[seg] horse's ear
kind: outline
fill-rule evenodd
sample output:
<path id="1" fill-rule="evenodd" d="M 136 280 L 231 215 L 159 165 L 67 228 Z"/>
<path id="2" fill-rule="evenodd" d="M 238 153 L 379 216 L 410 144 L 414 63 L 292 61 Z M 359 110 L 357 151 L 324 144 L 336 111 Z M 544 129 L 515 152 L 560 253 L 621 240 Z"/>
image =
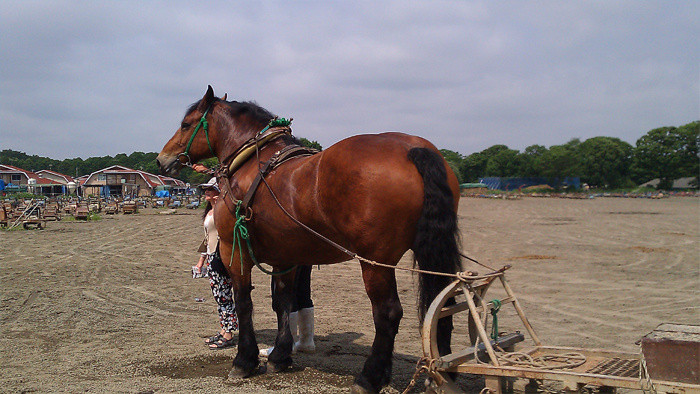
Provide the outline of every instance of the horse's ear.
<path id="1" fill-rule="evenodd" d="M 210 84 L 209 86 L 208 84 L 208 88 L 204 96 L 200 102 L 198 108 L 202 112 L 209 108 L 215 97 L 213 89 Z"/>
<path id="2" fill-rule="evenodd" d="M 227 97 L 227 93 L 225 93 L 223 97 L 222 96 L 221 100 L 226 101 Z"/>

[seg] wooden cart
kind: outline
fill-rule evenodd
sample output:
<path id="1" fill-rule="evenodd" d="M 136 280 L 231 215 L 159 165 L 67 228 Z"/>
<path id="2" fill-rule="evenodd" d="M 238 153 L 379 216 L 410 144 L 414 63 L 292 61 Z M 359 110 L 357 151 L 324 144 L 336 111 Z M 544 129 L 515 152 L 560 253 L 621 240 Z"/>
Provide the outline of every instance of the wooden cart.
<path id="1" fill-rule="evenodd" d="M 118 204 L 117 202 L 114 202 L 107 204 L 104 209 L 105 213 L 110 215 L 117 214 L 119 209 L 118 208 Z"/>
<path id="2" fill-rule="evenodd" d="M 85 204 L 78 204 L 75 209 L 73 214 L 75 219 L 78 220 L 88 220 L 89 218 L 89 210 L 87 205 Z"/>
<path id="3" fill-rule="evenodd" d="M 440 393 L 457 393 L 461 391 L 452 379 L 449 373 L 464 373 L 484 375 L 487 390 L 493 393 L 511 392 L 514 379 L 529 379 L 530 388 L 536 388 L 540 381 L 557 381 L 562 383 L 564 391 L 578 391 L 585 388 L 593 388 L 612 391 L 616 388 L 622 388 L 671 393 L 700 393 L 700 385 L 696 384 L 648 379 L 642 354 L 596 349 L 544 346 L 526 317 L 522 308 L 505 277 L 506 266 L 500 270 L 483 276 L 468 276 L 449 285 L 438 295 L 426 313 L 422 334 L 422 341 L 425 364 L 432 380 L 429 390 Z M 437 346 L 437 323 L 442 317 L 455 315 L 462 312 L 467 313 L 469 318 L 468 330 L 473 346 L 458 348 L 453 334 L 452 353 L 440 357 Z M 519 332 L 491 337 L 487 333 L 488 318 L 494 308 L 499 309 L 511 304 L 534 344 L 531 348 L 513 352 L 515 344 L 524 340 L 524 335 Z M 507 296 L 503 300 L 484 301 L 486 292 L 494 282 L 500 282 Z M 447 301 L 454 296 L 456 304 L 445 306 Z"/>
<path id="4" fill-rule="evenodd" d="M 133 214 L 138 213 L 138 206 L 136 202 L 134 201 L 125 201 L 122 206 L 122 210 L 123 214 Z"/>

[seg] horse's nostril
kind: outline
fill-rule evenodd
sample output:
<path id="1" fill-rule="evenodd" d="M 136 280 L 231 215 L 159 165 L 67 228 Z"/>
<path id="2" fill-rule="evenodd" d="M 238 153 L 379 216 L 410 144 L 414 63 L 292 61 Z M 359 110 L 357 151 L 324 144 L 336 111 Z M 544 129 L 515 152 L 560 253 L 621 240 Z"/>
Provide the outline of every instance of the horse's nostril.
<path id="1" fill-rule="evenodd" d="M 159 168 L 161 168 L 161 165 L 159 160 L 157 159 L 155 160 L 158 167 Z"/>

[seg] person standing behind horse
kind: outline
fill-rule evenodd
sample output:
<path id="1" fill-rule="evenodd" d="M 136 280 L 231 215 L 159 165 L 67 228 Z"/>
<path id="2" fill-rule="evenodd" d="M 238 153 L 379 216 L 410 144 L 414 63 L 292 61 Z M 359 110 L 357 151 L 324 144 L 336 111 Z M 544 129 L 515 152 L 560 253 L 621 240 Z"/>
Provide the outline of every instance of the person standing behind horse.
<path id="1" fill-rule="evenodd" d="M 293 339 L 293 352 L 315 353 L 314 330 L 314 306 L 311 296 L 311 284 L 310 286 L 312 266 L 297 266 L 294 281 L 294 296 L 292 300 L 292 307 L 289 317 L 289 324 Z M 260 350 L 260 355 L 267 358 L 272 352 L 275 346 Z M 274 298 L 275 288 L 275 281 L 273 277 L 271 284 L 271 291 Z"/>
<path id="2" fill-rule="evenodd" d="M 220 332 L 205 341 L 212 350 L 228 348 L 235 345 L 234 332 L 238 330 L 238 323 L 232 289 L 232 282 L 226 271 L 220 256 L 218 246 L 218 234 L 214 222 L 213 207 L 217 203 L 220 192 L 215 178 L 211 178 L 209 182 L 201 185 L 207 204 L 205 209 L 203 225 L 205 234 L 206 254 L 201 257 L 196 267 L 202 268 L 206 262 L 208 266 L 208 273 L 212 293 L 216 301 L 221 328 Z"/>

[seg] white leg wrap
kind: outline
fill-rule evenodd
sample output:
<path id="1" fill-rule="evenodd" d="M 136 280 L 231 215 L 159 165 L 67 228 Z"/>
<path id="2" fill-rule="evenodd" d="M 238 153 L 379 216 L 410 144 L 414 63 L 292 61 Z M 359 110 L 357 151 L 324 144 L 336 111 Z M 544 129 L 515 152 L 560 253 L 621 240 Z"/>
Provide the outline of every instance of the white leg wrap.
<path id="1" fill-rule="evenodd" d="M 314 332 L 314 307 L 310 308 L 306 308 L 299 311 L 299 318 L 298 322 L 299 332 L 299 340 L 295 344 L 295 350 L 299 352 L 310 353 L 315 353 Z"/>

